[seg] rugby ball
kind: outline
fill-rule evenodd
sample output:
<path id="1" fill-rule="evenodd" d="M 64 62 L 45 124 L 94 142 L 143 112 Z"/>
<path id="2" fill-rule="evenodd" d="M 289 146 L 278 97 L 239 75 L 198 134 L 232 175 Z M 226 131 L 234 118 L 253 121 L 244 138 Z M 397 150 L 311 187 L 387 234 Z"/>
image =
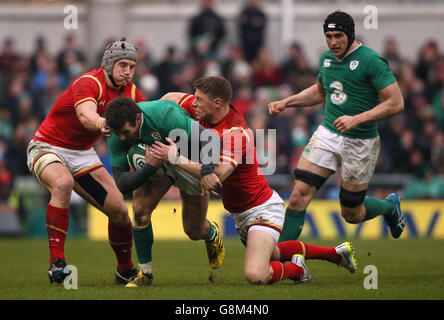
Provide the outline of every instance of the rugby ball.
<path id="1" fill-rule="evenodd" d="M 139 143 L 139 144 L 131 146 L 127 154 L 127 160 L 129 165 L 132 170 L 136 171 L 141 169 L 145 164 L 145 144 L 141 143 Z M 150 176 L 148 180 L 152 181 L 160 178 L 166 174 L 166 170 L 165 166 L 163 166 L 157 170 L 154 174 Z"/>

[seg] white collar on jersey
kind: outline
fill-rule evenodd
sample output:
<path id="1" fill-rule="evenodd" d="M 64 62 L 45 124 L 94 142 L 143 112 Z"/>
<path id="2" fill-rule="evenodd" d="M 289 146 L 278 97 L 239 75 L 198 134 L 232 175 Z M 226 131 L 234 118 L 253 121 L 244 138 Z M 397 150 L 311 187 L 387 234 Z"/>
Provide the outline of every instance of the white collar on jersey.
<path id="1" fill-rule="evenodd" d="M 335 57 L 338 62 L 341 62 L 348 56 L 353 52 L 357 50 L 361 45 L 362 47 L 362 43 L 358 42 L 359 45 L 351 51 L 346 54 L 348 55 L 346 55 L 341 59 L 340 60 Z"/>

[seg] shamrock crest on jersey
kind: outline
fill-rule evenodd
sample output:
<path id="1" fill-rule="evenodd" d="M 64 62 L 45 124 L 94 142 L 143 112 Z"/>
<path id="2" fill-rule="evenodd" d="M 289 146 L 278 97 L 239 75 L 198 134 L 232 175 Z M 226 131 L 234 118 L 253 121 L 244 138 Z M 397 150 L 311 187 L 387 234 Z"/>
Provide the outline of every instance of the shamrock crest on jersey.
<path id="1" fill-rule="evenodd" d="M 344 133 L 340 133 L 333 124 L 336 119 L 344 115 L 353 116 L 370 110 L 380 103 L 379 95 L 379 91 L 397 80 L 390 70 L 387 61 L 370 48 L 360 44 L 339 61 L 330 50 L 326 50 L 321 56 L 319 62 L 319 71 L 317 80 L 323 88 L 325 92 L 325 109 L 324 118 L 322 125 L 332 132 L 352 138 L 363 139 L 368 139 L 378 137 L 378 131 L 377 122 L 364 123 Z"/>
<path id="2" fill-rule="evenodd" d="M 355 70 L 358 66 L 359 65 L 359 61 L 358 60 L 354 60 L 352 61 L 351 61 L 349 66 L 351 70 Z"/>

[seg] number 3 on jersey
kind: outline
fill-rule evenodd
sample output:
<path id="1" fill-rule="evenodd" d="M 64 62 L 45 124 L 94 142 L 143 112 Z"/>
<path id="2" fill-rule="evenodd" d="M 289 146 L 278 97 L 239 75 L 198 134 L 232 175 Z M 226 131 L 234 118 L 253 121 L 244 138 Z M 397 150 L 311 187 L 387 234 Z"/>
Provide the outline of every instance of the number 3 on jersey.
<path id="1" fill-rule="evenodd" d="M 333 81 L 329 86 L 330 88 L 334 90 L 330 97 L 331 102 L 336 105 L 341 105 L 346 102 L 347 98 L 347 94 L 344 92 L 343 91 L 343 86 L 342 82 L 338 81 Z"/>

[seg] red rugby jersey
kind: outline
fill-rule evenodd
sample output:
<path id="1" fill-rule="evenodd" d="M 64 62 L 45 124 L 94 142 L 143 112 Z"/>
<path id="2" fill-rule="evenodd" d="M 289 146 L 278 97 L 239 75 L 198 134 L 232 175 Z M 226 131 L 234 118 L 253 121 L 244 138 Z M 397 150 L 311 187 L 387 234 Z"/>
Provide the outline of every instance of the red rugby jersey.
<path id="1" fill-rule="evenodd" d="M 34 136 L 34 140 L 41 141 L 52 145 L 75 150 L 86 150 L 92 147 L 101 135 L 101 131 L 90 131 L 83 126 L 78 119 L 74 108 L 81 103 L 90 100 L 97 104 L 97 113 L 101 116 L 104 112 L 108 102 L 117 97 L 123 95 L 131 98 L 137 102 L 146 101 L 139 89 L 131 82 L 123 88 L 117 90 L 109 87 L 106 83 L 102 68 L 100 68 L 84 74 L 74 81 L 67 90 L 65 90 L 57 100 L 48 115 L 39 127 Z"/>
<path id="2" fill-rule="evenodd" d="M 239 213 L 262 204 L 272 196 L 273 192 L 263 174 L 258 163 L 254 142 L 254 138 L 242 114 L 230 104 L 230 109 L 226 116 L 218 123 L 211 126 L 207 123 L 203 121 L 198 122 L 206 128 L 216 130 L 221 138 L 222 142 L 221 153 L 221 161 L 229 162 L 235 169 L 231 175 L 223 182 L 222 190 L 222 199 L 225 209 L 232 213 Z M 193 95 L 186 94 L 179 102 L 179 105 L 190 114 L 193 118 L 197 120 L 196 111 L 192 104 L 195 98 Z"/>

